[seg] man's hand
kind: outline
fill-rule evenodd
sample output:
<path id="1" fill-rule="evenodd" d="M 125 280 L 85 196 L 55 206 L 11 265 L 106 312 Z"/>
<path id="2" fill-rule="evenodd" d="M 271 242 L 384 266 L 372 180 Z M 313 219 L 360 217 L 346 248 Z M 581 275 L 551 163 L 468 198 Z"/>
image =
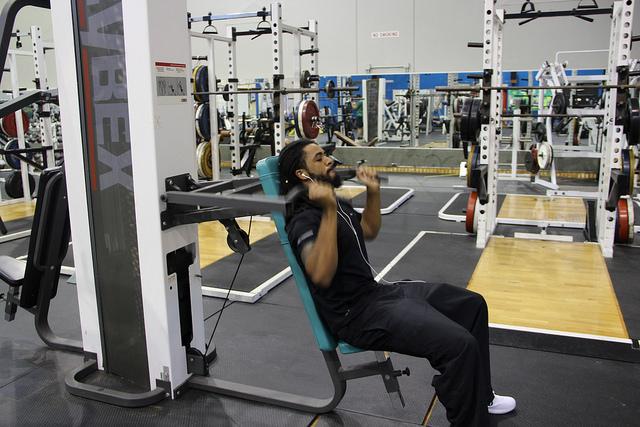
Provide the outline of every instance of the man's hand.
<path id="1" fill-rule="evenodd" d="M 311 182 L 308 186 L 309 199 L 317 203 L 325 209 L 328 210 L 332 209 L 335 210 L 337 206 L 336 197 L 335 192 L 333 187 L 327 183 L 323 182 Z"/>
<path id="2" fill-rule="evenodd" d="M 362 184 L 366 186 L 368 192 L 379 192 L 380 186 L 378 176 L 376 171 L 369 167 L 362 165 L 356 171 L 356 175 L 358 179 Z"/>

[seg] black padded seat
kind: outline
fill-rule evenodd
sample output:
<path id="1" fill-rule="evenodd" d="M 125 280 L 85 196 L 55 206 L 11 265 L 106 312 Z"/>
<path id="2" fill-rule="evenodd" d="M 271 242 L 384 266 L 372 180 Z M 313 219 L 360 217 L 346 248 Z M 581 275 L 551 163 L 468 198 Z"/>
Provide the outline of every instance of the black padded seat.
<path id="1" fill-rule="evenodd" d="M 2 255 L 0 258 L 0 279 L 12 287 L 18 287 L 22 285 L 24 277 L 26 264 L 22 261 L 9 256 Z"/>

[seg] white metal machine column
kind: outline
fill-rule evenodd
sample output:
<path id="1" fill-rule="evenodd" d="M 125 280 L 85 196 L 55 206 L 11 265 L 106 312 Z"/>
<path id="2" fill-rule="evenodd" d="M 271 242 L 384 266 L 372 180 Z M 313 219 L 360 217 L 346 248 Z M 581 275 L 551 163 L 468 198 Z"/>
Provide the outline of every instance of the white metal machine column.
<path id="1" fill-rule="evenodd" d="M 182 225 L 162 231 L 161 212 L 166 208 L 160 197 L 167 191 L 165 178 L 186 173 L 196 176 L 192 105 L 189 80 L 190 49 L 186 18 L 186 1 L 172 1 L 158 7 L 153 0 L 77 0 L 70 2 L 52 2 L 52 12 L 57 66 L 60 71 L 75 63 L 77 73 L 67 72 L 58 75 L 65 147 L 66 170 L 84 352 L 96 358 L 93 367 L 122 377 L 149 391 L 139 395 L 117 392 L 110 393 L 110 399 L 124 405 L 146 404 L 169 395 L 175 397 L 190 376 L 187 367 L 188 351 L 205 353 L 201 290 L 196 225 Z M 107 393 L 104 389 L 86 384 L 74 390 L 67 379 L 70 392 L 88 397 Z M 186 269 L 178 269 L 176 259 L 182 259 Z"/>

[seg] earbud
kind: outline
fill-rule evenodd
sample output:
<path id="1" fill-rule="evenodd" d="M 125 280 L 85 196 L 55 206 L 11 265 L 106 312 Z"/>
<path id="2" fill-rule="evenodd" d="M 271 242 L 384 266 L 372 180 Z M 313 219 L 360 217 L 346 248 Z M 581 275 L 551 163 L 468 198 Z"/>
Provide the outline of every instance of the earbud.
<path id="1" fill-rule="evenodd" d="M 301 175 L 305 178 L 306 178 L 311 181 L 314 182 L 315 182 L 315 180 L 308 176 L 302 173 Z"/>

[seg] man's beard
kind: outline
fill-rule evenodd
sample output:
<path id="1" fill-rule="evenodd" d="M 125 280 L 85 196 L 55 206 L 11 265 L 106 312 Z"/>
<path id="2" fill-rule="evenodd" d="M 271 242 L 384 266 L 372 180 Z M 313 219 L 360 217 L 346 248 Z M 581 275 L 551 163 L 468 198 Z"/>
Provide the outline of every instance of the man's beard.
<path id="1" fill-rule="evenodd" d="M 310 176 L 314 181 L 319 182 L 323 182 L 327 183 L 331 185 L 335 188 L 340 188 L 343 182 L 343 181 L 340 175 L 338 175 L 334 170 L 334 174 L 333 177 L 332 177 L 328 175 L 322 175 L 310 174 Z"/>

